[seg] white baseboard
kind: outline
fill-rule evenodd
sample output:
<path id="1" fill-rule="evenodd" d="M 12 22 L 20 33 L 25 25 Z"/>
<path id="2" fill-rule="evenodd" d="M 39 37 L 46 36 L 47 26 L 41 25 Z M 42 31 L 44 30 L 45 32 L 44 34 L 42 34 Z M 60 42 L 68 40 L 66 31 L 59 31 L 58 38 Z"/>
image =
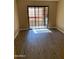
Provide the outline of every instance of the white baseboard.
<path id="1" fill-rule="evenodd" d="M 52 29 L 57 27 L 48 27 L 48 29 Z"/>
<path id="2" fill-rule="evenodd" d="M 56 28 L 58 30 L 63 33 L 64 33 L 64 30 L 61 29 L 57 27 L 47 27 L 50 29 Z"/>
<path id="3" fill-rule="evenodd" d="M 49 27 L 47 28 L 51 28 L 49 29 L 55 28 L 63 33 L 64 33 L 64 30 L 63 30 L 58 27 Z M 20 29 L 20 31 L 24 30 L 28 30 L 30 28 L 25 28 L 27 29 Z"/>
<path id="4" fill-rule="evenodd" d="M 65 31 L 61 29 L 57 27 L 56 29 L 62 32 L 63 34 L 64 32 Z"/>
<path id="5" fill-rule="evenodd" d="M 25 29 L 20 29 L 20 31 L 24 30 L 28 30 L 30 28 L 23 28 Z"/>
<path id="6" fill-rule="evenodd" d="M 19 33 L 19 32 L 18 30 L 14 36 L 14 40 L 16 38 Z"/>
<path id="7" fill-rule="evenodd" d="M 20 31 L 25 30 L 29 30 L 29 28 L 22 28 L 24 29 L 20 29 Z M 50 29 L 55 28 L 57 27 L 48 27 Z"/>

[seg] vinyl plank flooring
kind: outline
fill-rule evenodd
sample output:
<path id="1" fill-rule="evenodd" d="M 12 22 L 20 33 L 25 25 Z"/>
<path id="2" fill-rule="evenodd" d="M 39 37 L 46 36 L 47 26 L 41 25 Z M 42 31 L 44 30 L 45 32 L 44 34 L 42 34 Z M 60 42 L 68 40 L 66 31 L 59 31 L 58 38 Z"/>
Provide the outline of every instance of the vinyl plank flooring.
<path id="1" fill-rule="evenodd" d="M 15 50 L 14 55 L 19 55 L 19 57 L 15 57 L 15 59 L 64 59 L 64 34 L 59 31 L 55 29 L 51 29 L 53 30 L 49 30 L 52 32 L 42 33 L 34 33 L 33 30 L 24 31 L 20 31 L 18 36 L 17 37 L 14 42 L 14 48 L 15 46 L 14 50 L 14 52 Z"/>

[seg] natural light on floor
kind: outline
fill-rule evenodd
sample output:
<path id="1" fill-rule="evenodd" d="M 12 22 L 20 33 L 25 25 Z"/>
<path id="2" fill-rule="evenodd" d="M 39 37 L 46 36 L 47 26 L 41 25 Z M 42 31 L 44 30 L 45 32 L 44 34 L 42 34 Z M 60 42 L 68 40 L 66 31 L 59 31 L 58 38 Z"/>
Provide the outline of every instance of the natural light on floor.
<path id="1" fill-rule="evenodd" d="M 53 32 L 51 30 L 47 29 L 33 29 L 33 32 L 36 33 L 46 33 Z"/>

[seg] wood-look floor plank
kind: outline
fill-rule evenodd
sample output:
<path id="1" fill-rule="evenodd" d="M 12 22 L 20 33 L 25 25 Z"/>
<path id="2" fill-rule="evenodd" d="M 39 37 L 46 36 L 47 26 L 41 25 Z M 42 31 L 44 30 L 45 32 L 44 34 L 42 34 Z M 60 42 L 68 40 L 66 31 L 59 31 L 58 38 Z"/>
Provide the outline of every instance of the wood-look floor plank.
<path id="1" fill-rule="evenodd" d="M 15 49 L 14 47 L 15 53 L 13 54 L 18 55 L 25 55 L 25 57 L 15 57 L 15 59 L 64 59 L 64 34 L 59 31 L 55 29 L 51 30 L 53 32 L 51 33 L 35 33 L 31 30 L 27 31 L 20 31 L 19 35 L 17 37 L 14 42 L 15 46 L 14 44 Z"/>

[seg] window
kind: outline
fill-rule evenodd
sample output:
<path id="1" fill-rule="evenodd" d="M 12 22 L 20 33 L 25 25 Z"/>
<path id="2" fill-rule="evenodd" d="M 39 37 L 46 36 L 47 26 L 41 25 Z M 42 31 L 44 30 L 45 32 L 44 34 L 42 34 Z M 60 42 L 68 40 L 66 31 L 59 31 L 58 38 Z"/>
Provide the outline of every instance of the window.
<path id="1" fill-rule="evenodd" d="M 28 7 L 29 20 L 30 28 L 47 28 L 47 24 L 48 16 L 48 7 Z"/>

